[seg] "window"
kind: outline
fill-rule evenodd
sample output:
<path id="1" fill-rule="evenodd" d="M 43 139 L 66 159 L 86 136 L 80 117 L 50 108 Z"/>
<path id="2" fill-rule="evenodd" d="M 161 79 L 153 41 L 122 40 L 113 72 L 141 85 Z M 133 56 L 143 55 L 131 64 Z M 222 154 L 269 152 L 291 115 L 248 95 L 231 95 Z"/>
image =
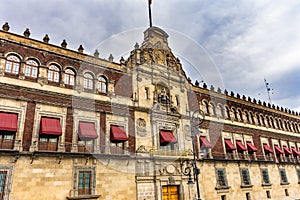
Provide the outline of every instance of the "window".
<path id="1" fill-rule="evenodd" d="M 223 118 L 224 116 L 224 109 L 222 105 L 218 105 L 219 113 L 219 117 Z"/>
<path id="2" fill-rule="evenodd" d="M 269 190 L 267 190 L 266 193 L 268 199 L 270 199 L 271 198 L 271 194 Z"/>
<path id="3" fill-rule="evenodd" d="M 15 133 L 16 135 L 17 130 L 18 118 L 18 114 L 12 113 L 4 113 L 0 112 L 0 149 L 13 149 L 14 145 Z"/>
<path id="4" fill-rule="evenodd" d="M 247 192 L 246 195 L 246 200 L 251 200 L 251 196 L 249 192 Z"/>
<path id="5" fill-rule="evenodd" d="M 7 58 L 6 64 L 5 67 L 5 72 L 8 73 L 15 74 L 19 74 L 20 63 L 20 59 L 17 56 L 13 55 L 9 55 Z"/>
<path id="6" fill-rule="evenodd" d="M 175 143 L 177 143 L 177 139 L 176 138 L 173 134 L 172 131 L 168 130 L 161 130 L 159 131 L 160 135 L 159 133 L 160 139 L 160 147 L 161 149 L 170 150 L 174 150 L 175 146 L 174 148 Z"/>
<path id="7" fill-rule="evenodd" d="M 15 132 L 4 131 L 0 131 L 0 149 L 13 149 L 14 147 Z"/>
<path id="8" fill-rule="evenodd" d="M 289 196 L 289 194 L 288 189 L 285 189 L 285 196 Z"/>
<path id="9" fill-rule="evenodd" d="M 125 128 L 124 126 L 112 125 L 110 127 L 110 142 L 115 144 L 113 147 L 112 145 L 110 150 L 112 155 L 113 154 L 124 154 L 125 152 L 125 141 L 126 143 L 128 141 L 128 137 L 126 133 Z"/>
<path id="10" fill-rule="evenodd" d="M 39 150 L 52 151 L 57 151 L 59 135 L 60 137 L 62 134 L 62 128 L 61 130 L 60 120 L 55 118 L 42 117 L 41 120 L 40 132 L 39 139 L 38 148 Z"/>
<path id="11" fill-rule="evenodd" d="M 226 200 L 226 195 L 221 195 L 221 200 Z"/>
<path id="12" fill-rule="evenodd" d="M 228 188 L 228 185 L 226 177 L 226 172 L 224 168 L 220 168 L 216 169 L 216 171 L 217 184 L 216 188 Z"/>
<path id="13" fill-rule="evenodd" d="M 33 78 L 37 78 L 38 70 L 38 64 L 35 60 L 31 59 L 30 59 L 26 61 L 25 68 L 25 76 L 28 77 Z"/>
<path id="14" fill-rule="evenodd" d="M 74 181 L 74 196 L 86 196 L 93 195 L 95 194 L 96 182 L 96 178 L 95 167 L 81 166 L 75 166 Z"/>
<path id="15" fill-rule="evenodd" d="M 286 174 L 286 173 L 285 169 L 279 169 L 281 180 L 281 184 L 289 184 L 288 181 Z"/>
<path id="16" fill-rule="evenodd" d="M 4 197 L 5 186 L 6 184 L 7 171 L 0 171 L 0 199 L 3 199 Z"/>
<path id="17" fill-rule="evenodd" d="M 245 169 L 241 169 L 241 176 L 242 186 L 251 186 L 250 176 L 249 174 L 249 170 L 244 168 Z"/>
<path id="18" fill-rule="evenodd" d="M 226 113 L 226 118 L 229 119 L 231 118 L 230 113 L 230 111 L 228 107 L 227 106 L 225 107 Z"/>
<path id="19" fill-rule="evenodd" d="M 271 183 L 269 177 L 268 169 L 261 169 L 262 181 L 262 185 L 271 185 Z"/>
<path id="20" fill-rule="evenodd" d="M 8 200 L 9 198 L 10 190 L 11 186 L 12 172 L 13 167 L 11 166 L 0 166 L 0 199 L 3 200 Z"/>
<path id="21" fill-rule="evenodd" d="M 107 93 L 107 81 L 105 77 L 101 76 L 98 78 L 98 84 L 97 88 L 99 93 Z"/>
<path id="22" fill-rule="evenodd" d="M 78 152 L 86 152 L 93 153 L 94 151 L 94 145 L 95 141 L 98 137 L 97 132 L 95 127 L 95 123 L 91 122 L 85 122 L 81 121 L 79 122 L 78 135 Z"/>
<path id="23" fill-rule="evenodd" d="M 48 72 L 48 81 L 52 82 L 59 83 L 60 70 L 59 67 L 53 64 L 52 63 L 49 67 Z"/>
<path id="24" fill-rule="evenodd" d="M 149 88 L 147 87 L 145 87 L 145 92 L 144 90 L 145 94 L 145 99 L 149 99 Z"/>
<path id="25" fill-rule="evenodd" d="M 75 85 L 75 72 L 71 69 L 66 69 L 65 72 L 64 82 L 66 85 L 73 86 Z"/>
<path id="26" fill-rule="evenodd" d="M 93 90 L 94 86 L 93 81 L 93 76 L 89 73 L 85 73 L 84 76 L 84 89 Z"/>
<path id="27" fill-rule="evenodd" d="M 92 172 L 90 171 L 79 171 L 78 186 L 78 195 L 90 195 L 91 193 L 91 176 Z"/>

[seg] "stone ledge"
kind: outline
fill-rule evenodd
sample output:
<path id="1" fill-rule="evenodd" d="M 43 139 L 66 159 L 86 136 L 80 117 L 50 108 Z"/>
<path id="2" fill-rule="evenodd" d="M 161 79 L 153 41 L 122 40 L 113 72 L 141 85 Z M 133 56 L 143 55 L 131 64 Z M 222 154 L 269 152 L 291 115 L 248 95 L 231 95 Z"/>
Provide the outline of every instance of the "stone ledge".
<path id="1" fill-rule="evenodd" d="M 102 195 L 86 195 L 82 196 L 71 196 L 65 198 L 68 200 L 89 200 L 100 199 L 98 198 Z"/>

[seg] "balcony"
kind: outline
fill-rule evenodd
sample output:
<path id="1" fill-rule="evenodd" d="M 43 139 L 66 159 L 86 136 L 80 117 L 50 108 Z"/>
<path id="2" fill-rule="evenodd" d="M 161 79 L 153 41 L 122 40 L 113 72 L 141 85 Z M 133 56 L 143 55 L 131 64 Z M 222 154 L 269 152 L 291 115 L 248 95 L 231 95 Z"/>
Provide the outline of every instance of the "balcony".
<path id="1" fill-rule="evenodd" d="M 11 139 L 0 139 L 0 149 L 13 150 L 14 148 L 14 144 L 15 140 Z"/>

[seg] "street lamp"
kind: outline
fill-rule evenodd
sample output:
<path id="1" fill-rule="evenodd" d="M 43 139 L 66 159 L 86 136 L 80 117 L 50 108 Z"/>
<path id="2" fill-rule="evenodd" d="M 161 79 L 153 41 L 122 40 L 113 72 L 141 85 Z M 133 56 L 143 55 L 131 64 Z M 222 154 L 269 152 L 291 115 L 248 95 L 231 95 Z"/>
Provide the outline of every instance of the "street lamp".
<path id="1" fill-rule="evenodd" d="M 205 116 L 203 112 L 201 111 L 202 110 L 193 112 L 191 118 L 191 133 L 193 156 L 193 160 L 189 159 L 185 159 L 181 161 L 181 169 L 183 174 L 189 177 L 187 184 L 190 185 L 195 183 L 193 182 L 196 182 L 197 194 L 197 200 L 201 200 L 200 197 L 200 190 L 199 186 L 198 177 L 200 173 L 200 169 L 197 166 L 197 161 L 196 156 L 197 152 L 195 150 L 195 137 L 196 135 L 201 133 L 200 129 L 200 124 L 202 124 L 204 120 Z"/>

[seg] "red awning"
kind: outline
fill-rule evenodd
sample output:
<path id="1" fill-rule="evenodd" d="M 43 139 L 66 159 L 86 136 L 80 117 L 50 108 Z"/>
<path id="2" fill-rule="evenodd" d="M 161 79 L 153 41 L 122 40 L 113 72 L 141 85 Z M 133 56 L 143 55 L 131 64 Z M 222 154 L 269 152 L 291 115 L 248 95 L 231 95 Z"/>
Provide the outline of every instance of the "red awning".
<path id="1" fill-rule="evenodd" d="M 264 149 L 266 153 L 273 153 L 273 151 L 267 144 L 263 144 Z"/>
<path id="2" fill-rule="evenodd" d="M 12 113 L 0 113 L 0 130 L 7 131 L 12 131 L 16 132 L 17 130 L 18 114 Z"/>
<path id="3" fill-rule="evenodd" d="M 226 150 L 236 150 L 236 147 L 232 144 L 231 140 L 227 139 L 223 140 L 225 141 Z"/>
<path id="4" fill-rule="evenodd" d="M 200 148 L 212 148 L 213 146 L 207 139 L 206 137 L 202 136 L 200 138 Z"/>
<path id="5" fill-rule="evenodd" d="M 247 149 L 243 144 L 241 141 L 236 141 L 237 150 L 240 151 L 246 151 Z"/>
<path id="6" fill-rule="evenodd" d="M 276 154 L 284 154 L 284 153 L 280 147 L 276 145 L 274 145 L 275 150 Z"/>
<path id="7" fill-rule="evenodd" d="M 115 125 L 111 125 L 110 128 L 110 141 L 113 143 L 119 143 L 124 142 L 128 140 L 128 138 L 124 129 L 124 127 Z"/>
<path id="8" fill-rule="evenodd" d="M 297 149 L 293 147 L 292 149 L 291 147 L 293 155 L 300 155 L 300 154 L 299 150 L 298 152 Z"/>
<path id="9" fill-rule="evenodd" d="M 59 136 L 62 135 L 62 131 L 59 119 L 53 118 L 42 117 L 41 120 L 40 134 L 55 135 Z"/>
<path id="10" fill-rule="evenodd" d="M 285 155 L 292 155 L 293 154 L 291 150 L 290 150 L 285 146 L 283 146 L 284 151 Z"/>
<path id="11" fill-rule="evenodd" d="M 250 142 L 246 142 L 248 150 L 248 152 L 256 152 L 258 149 Z"/>
<path id="12" fill-rule="evenodd" d="M 79 122 L 79 130 L 78 134 L 80 138 L 93 139 L 97 139 L 98 137 L 95 127 L 95 124 L 90 122 Z"/>
<path id="13" fill-rule="evenodd" d="M 171 143 L 177 143 L 177 140 L 171 131 L 160 130 L 160 145 L 163 146 L 167 145 Z"/>

